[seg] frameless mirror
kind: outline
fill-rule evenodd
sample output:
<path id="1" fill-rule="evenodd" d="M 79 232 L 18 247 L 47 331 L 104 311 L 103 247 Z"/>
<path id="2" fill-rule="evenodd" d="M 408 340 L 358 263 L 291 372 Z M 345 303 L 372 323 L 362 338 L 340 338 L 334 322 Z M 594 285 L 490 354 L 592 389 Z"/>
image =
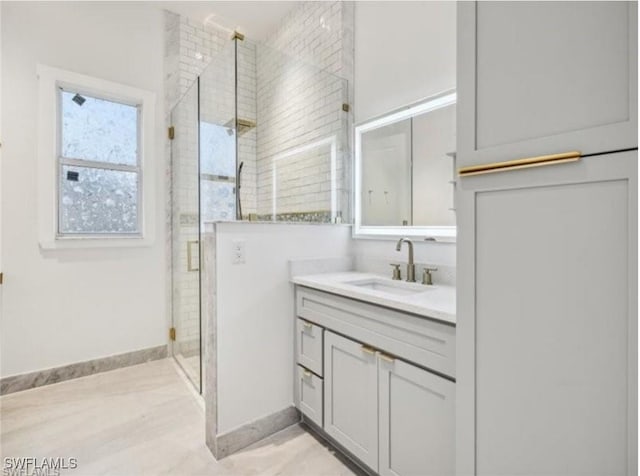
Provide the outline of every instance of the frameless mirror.
<path id="1" fill-rule="evenodd" d="M 426 236 L 438 239 L 454 240 L 456 233 L 454 194 L 456 95 L 455 91 L 448 91 L 415 104 L 355 126 L 355 224 L 354 235 L 359 236 L 395 236 L 399 235 Z"/>

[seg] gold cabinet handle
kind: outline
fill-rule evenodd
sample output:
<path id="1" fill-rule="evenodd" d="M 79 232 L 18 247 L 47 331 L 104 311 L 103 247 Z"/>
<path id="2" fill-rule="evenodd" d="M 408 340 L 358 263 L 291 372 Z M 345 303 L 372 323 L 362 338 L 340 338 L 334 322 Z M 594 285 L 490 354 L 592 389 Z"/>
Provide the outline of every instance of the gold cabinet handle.
<path id="1" fill-rule="evenodd" d="M 547 155 L 518 159 L 502 162 L 498 162 L 474 166 L 463 167 L 458 170 L 459 176 L 463 177 L 484 174 L 520 169 L 548 165 L 558 164 L 577 161 L 581 158 L 581 151 L 569 151 L 569 152 Z"/>
<path id="2" fill-rule="evenodd" d="M 197 240 L 189 240 L 191 241 L 187 241 L 187 269 L 189 272 L 194 271 L 199 271 L 199 264 L 198 267 L 193 267 L 192 264 L 192 257 L 193 259 L 192 250 L 192 246 L 195 245 L 199 245 L 199 241 Z"/>
<path id="3" fill-rule="evenodd" d="M 312 372 L 306 369 L 303 370 L 304 377 L 309 378 L 312 376 Z"/>
<path id="4" fill-rule="evenodd" d="M 379 354 L 381 359 L 389 363 L 393 363 L 395 360 L 395 358 L 390 355 L 383 353 L 381 353 Z"/>
<path id="5" fill-rule="evenodd" d="M 375 349 L 371 347 L 364 344 L 361 345 L 361 350 L 366 353 L 373 355 L 375 355 L 376 351 Z"/>
<path id="6" fill-rule="evenodd" d="M 303 321 L 303 324 L 306 329 L 311 329 L 313 328 L 313 324 L 309 322 L 305 321 Z"/>

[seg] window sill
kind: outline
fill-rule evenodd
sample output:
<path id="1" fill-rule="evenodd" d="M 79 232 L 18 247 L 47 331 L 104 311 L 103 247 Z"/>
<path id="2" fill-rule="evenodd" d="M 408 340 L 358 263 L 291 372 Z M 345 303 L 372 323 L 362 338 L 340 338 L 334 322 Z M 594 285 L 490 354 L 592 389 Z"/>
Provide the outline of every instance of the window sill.
<path id="1" fill-rule="evenodd" d="M 61 238 L 53 240 L 47 240 L 39 242 L 41 249 L 46 250 L 75 249 L 89 249 L 112 248 L 129 248 L 148 247 L 153 245 L 153 240 L 149 238 L 145 238 L 138 236 L 133 237 L 101 238 L 84 237 L 74 238 Z"/>

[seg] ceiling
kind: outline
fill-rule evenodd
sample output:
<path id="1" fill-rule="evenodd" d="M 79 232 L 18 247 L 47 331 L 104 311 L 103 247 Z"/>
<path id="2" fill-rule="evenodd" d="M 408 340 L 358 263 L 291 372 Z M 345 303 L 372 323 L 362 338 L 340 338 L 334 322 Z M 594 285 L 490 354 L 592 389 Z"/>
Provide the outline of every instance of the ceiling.
<path id="1" fill-rule="evenodd" d="M 277 28 L 284 17 L 294 8 L 301 3 L 297 1 L 237 1 L 161 1 L 155 2 L 158 6 L 189 18 L 196 22 L 225 29 L 230 32 L 236 30 L 244 34 L 251 39 L 262 41 L 273 31 Z"/>

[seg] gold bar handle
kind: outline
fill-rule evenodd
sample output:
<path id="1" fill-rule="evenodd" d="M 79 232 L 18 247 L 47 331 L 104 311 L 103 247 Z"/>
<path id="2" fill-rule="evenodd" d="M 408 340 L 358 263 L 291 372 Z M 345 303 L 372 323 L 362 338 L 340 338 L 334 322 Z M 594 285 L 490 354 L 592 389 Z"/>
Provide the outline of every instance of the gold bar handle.
<path id="1" fill-rule="evenodd" d="M 577 161 L 581 158 L 581 152 L 577 151 L 571 151 L 569 152 L 519 159 L 509 161 L 492 163 L 474 166 L 463 167 L 457 170 L 460 177 L 464 177 L 499 172 L 515 170 L 540 166 L 547 165 L 553 165 Z"/>
<path id="2" fill-rule="evenodd" d="M 193 255 L 192 250 L 192 246 L 195 245 L 199 245 L 199 241 L 197 240 L 189 240 L 191 241 L 187 241 L 187 269 L 189 272 L 194 271 L 199 271 L 199 263 L 197 267 L 192 266 Z"/>
<path id="3" fill-rule="evenodd" d="M 366 353 L 373 355 L 375 355 L 376 351 L 375 349 L 371 347 L 364 344 L 361 345 L 361 350 Z"/>
<path id="4" fill-rule="evenodd" d="M 384 353 L 380 353 L 380 358 L 385 361 L 389 363 L 393 363 L 395 362 L 395 358 L 390 355 Z"/>

